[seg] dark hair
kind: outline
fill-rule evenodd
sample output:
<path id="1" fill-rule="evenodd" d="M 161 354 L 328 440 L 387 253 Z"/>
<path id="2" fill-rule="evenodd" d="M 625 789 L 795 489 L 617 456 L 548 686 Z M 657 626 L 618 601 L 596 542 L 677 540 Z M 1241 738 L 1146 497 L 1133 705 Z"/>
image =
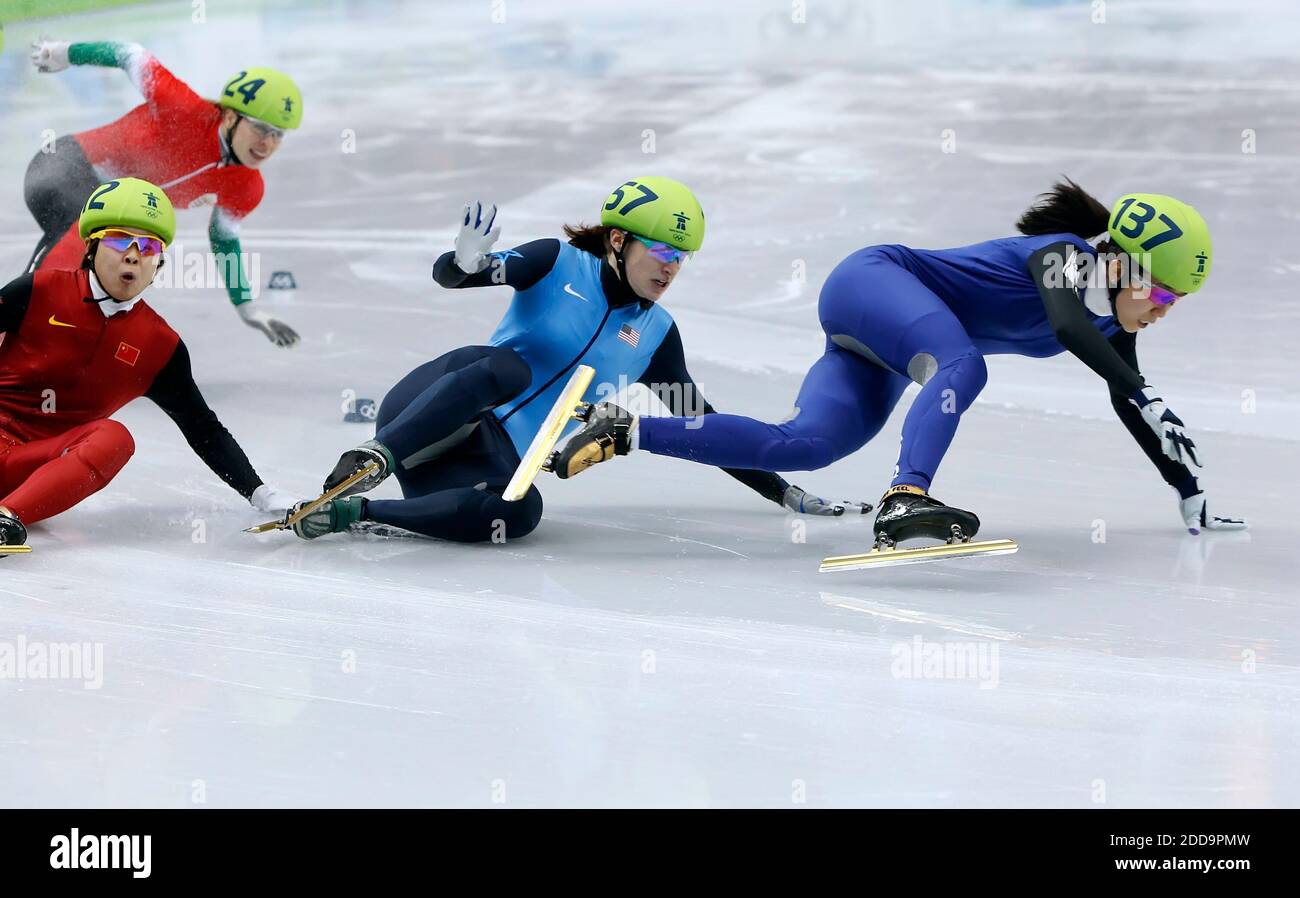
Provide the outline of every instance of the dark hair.
<path id="1" fill-rule="evenodd" d="M 579 249 L 603 259 L 612 248 L 609 235 L 613 228 L 602 225 L 587 226 L 580 224 L 576 226 L 565 224 L 562 229 L 569 243 Z"/>
<path id="2" fill-rule="evenodd" d="M 1103 204 L 1067 177 L 1055 184 L 1049 192 L 1040 195 L 1035 203 L 1023 213 L 1015 225 L 1022 234 L 1033 236 L 1060 233 L 1070 233 L 1087 240 L 1107 231 L 1109 211 Z"/>

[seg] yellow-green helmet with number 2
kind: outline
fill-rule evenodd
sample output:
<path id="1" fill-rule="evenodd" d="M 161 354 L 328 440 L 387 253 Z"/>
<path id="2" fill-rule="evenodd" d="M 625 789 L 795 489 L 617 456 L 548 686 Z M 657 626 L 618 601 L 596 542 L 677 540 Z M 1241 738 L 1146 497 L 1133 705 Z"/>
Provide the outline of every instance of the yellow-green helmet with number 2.
<path id="1" fill-rule="evenodd" d="M 297 85 L 288 75 L 270 68 L 252 68 L 241 71 L 226 83 L 219 99 L 219 105 L 283 130 L 291 130 L 299 127 L 302 117 L 302 97 Z"/>
<path id="2" fill-rule="evenodd" d="M 91 234 L 106 228 L 118 227 L 134 229 L 156 235 L 165 245 L 171 243 L 175 235 L 176 223 L 173 205 L 163 190 L 150 182 L 134 178 L 121 178 L 108 181 L 93 190 L 83 207 L 79 220 L 79 236 L 85 241 Z"/>
<path id="3" fill-rule="evenodd" d="M 611 192 L 603 206 L 600 220 L 602 225 L 622 229 L 650 240 L 658 241 L 691 252 L 700 249 L 703 243 L 705 226 L 702 208 L 689 188 L 677 181 L 661 177 L 647 177 L 626 181 Z"/>

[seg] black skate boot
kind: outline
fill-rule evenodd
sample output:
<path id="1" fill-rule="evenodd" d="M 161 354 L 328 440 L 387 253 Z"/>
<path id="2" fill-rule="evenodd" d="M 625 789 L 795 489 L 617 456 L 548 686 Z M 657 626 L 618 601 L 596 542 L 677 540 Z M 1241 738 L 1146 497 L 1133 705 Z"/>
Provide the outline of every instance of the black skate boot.
<path id="1" fill-rule="evenodd" d="M 945 505 L 932 497 L 918 487 L 902 484 L 888 490 L 882 499 L 874 525 L 876 549 L 892 549 L 898 542 L 923 537 L 936 539 L 952 543 L 969 542 L 979 530 L 980 522 L 974 513 Z"/>
<path id="2" fill-rule="evenodd" d="M 584 416 L 585 426 L 572 437 L 561 450 L 552 453 L 545 466 L 563 480 L 575 476 L 593 465 L 607 460 L 616 455 L 626 455 L 630 450 L 630 435 L 639 418 L 611 402 L 604 402 L 588 407 Z"/>
<path id="3" fill-rule="evenodd" d="M 0 546 L 19 546 L 26 545 L 27 537 L 27 531 L 21 521 L 7 508 L 0 506 Z M 1 553 L 0 558 L 5 557 Z"/>
<path id="4" fill-rule="evenodd" d="M 339 498 L 348 497 L 374 489 L 394 471 L 396 465 L 391 451 L 376 440 L 371 439 L 362 443 L 357 447 L 342 454 L 334 468 L 324 481 L 322 492 L 327 492 L 369 464 L 374 463 L 378 465 L 378 470 L 354 484 L 340 494 Z"/>

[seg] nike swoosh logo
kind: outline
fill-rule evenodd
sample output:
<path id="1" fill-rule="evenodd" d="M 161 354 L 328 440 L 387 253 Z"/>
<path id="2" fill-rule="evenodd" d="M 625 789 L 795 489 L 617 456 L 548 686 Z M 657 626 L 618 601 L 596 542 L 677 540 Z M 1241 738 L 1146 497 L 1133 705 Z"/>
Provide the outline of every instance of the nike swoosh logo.
<path id="1" fill-rule="evenodd" d="M 49 324 L 56 326 L 71 327 L 75 328 L 77 325 L 57 321 L 55 315 L 51 315 L 48 321 Z"/>
<path id="2" fill-rule="evenodd" d="M 563 291 L 582 300 L 585 302 L 590 302 L 587 298 L 578 293 L 572 289 L 571 282 L 569 282 L 564 285 Z"/>

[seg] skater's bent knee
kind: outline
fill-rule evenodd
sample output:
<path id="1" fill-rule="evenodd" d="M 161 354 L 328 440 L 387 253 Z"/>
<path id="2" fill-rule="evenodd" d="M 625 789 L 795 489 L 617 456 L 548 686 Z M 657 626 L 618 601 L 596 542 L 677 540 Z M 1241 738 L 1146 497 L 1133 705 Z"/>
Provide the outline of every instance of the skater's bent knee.
<path id="1" fill-rule="evenodd" d="M 963 410 L 970 405 L 986 385 L 988 378 L 987 366 L 983 356 L 977 353 L 969 353 L 944 362 L 939 371 L 946 376 L 946 386 L 955 390 L 958 403 Z"/>
<path id="2" fill-rule="evenodd" d="M 457 515 L 458 525 L 453 540 L 463 542 L 485 542 L 504 543 L 526 536 L 536 529 L 541 519 L 543 510 L 541 493 L 532 486 L 522 499 L 515 502 L 507 502 L 498 492 L 491 490 L 475 490 L 475 495 L 462 502 Z"/>
<path id="3" fill-rule="evenodd" d="M 513 397 L 526 390 L 532 382 L 532 371 L 528 364 L 514 349 L 506 347 L 493 347 L 492 362 L 493 374 L 503 395 Z"/>
<path id="4" fill-rule="evenodd" d="M 494 525 L 498 522 L 504 540 L 521 538 L 533 532 L 541 521 L 543 510 L 542 496 L 535 486 L 530 488 L 524 497 L 516 502 L 507 502 L 499 496 L 493 506 L 500 516 L 494 520 Z"/>
<path id="5" fill-rule="evenodd" d="M 120 471 L 134 454 L 135 446 L 134 440 L 128 429 L 118 421 L 111 419 L 104 419 L 91 430 L 76 448 L 79 457 L 106 481 Z"/>

